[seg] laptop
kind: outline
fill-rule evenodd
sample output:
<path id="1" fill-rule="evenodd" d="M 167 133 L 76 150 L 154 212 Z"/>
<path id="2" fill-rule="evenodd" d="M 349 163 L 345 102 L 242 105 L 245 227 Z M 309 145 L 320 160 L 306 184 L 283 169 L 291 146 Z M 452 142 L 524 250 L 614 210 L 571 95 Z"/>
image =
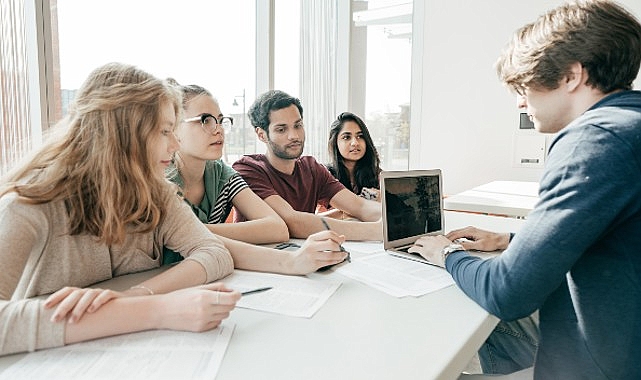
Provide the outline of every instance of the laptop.
<path id="1" fill-rule="evenodd" d="M 407 252 L 408 248 L 421 236 L 444 234 L 444 216 L 442 190 L 442 174 L 440 168 L 432 170 L 384 171 L 380 173 L 380 189 L 382 200 L 383 243 L 385 251 L 394 256 L 430 264 L 432 264 L 417 254 Z"/>

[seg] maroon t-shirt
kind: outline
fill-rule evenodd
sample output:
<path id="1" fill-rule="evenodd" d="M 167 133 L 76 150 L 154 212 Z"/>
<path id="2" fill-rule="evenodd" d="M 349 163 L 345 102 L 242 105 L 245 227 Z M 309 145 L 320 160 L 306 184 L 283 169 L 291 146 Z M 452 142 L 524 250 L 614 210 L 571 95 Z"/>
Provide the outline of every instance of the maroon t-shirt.
<path id="1" fill-rule="evenodd" d="M 318 204 L 328 207 L 331 199 L 341 190 L 345 188 L 337 179 L 332 176 L 325 166 L 317 162 L 313 156 L 302 156 L 296 160 L 294 171 L 291 175 L 283 173 L 275 169 L 268 161 L 264 154 L 255 154 L 244 156 L 235 162 L 232 166 L 243 178 L 254 192 L 263 199 L 273 195 L 278 195 L 290 204 L 294 210 L 314 213 Z"/>

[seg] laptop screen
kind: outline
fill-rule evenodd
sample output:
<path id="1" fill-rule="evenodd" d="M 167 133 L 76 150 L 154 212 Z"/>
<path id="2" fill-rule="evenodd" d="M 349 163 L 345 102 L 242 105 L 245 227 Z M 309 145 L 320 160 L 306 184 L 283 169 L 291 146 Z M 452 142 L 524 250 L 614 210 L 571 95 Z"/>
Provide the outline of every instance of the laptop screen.
<path id="1" fill-rule="evenodd" d="M 385 243 L 398 241 L 398 243 L 411 243 L 421 236 L 433 233 L 442 233 L 444 220 L 442 206 L 441 185 L 441 170 L 421 170 L 419 171 L 395 172 L 384 172 L 381 176 L 383 194 L 384 210 Z"/>

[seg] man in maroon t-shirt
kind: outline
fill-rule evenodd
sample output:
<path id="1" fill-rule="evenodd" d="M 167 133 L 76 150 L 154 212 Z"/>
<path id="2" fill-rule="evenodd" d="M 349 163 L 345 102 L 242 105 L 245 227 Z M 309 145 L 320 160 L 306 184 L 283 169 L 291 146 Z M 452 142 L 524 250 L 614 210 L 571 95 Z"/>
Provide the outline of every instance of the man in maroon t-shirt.
<path id="1" fill-rule="evenodd" d="M 321 218 L 315 214 L 317 205 L 330 206 L 354 216 L 361 221 L 343 220 L 327 218 L 326 222 L 332 230 L 344 235 L 349 240 L 382 240 L 381 204 L 358 196 L 346 188 L 330 174 L 328 170 L 311 156 L 301 156 L 304 148 L 305 134 L 302 115 L 303 109 L 299 100 L 281 91 L 268 91 L 259 97 L 250 108 L 248 114 L 259 139 L 267 145 L 266 154 L 246 155 L 233 164 L 233 168 L 238 171 L 255 193 L 263 199 L 278 213 L 288 226 L 291 236 L 295 238 L 304 238 L 325 228 Z"/>

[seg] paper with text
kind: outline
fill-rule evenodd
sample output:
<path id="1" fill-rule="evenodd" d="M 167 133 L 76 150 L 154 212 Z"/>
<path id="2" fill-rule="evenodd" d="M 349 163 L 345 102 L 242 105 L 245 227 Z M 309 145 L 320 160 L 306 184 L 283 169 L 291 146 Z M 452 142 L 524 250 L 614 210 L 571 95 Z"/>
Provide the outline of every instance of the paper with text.
<path id="1" fill-rule="evenodd" d="M 220 326 L 213 330 L 199 333 L 164 330 L 155 330 L 121 335 L 30 353 L 0 374 L 0 380 L 43 379 L 54 380 L 61 379 L 112 379 L 116 380 L 137 379 L 215 379 L 236 324 L 225 320 Z"/>
<path id="2" fill-rule="evenodd" d="M 454 281 L 449 273 L 443 269 L 431 265 L 391 256 L 388 252 L 380 252 L 360 257 L 354 260 L 348 265 L 341 266 L 335 270 L 336 272 L 366 284 L 396 297 L 413 296 L 420 296 L 453 285 Z"/>
<path id="3" fill-rule="evenodd" d="M 335 282 L 317 281 L 301 276 L 282 275 L 266 273 L 235 270 L 234 273 L 222 280 L 227 287 L 241 292 L 268 286 L 273 287 L 270 290 L 242 297 L 237 303 L 237 307 L 257 310 L 298 317 L 311 318 L 335 292 L 341 284 Z"/>
<path id="4" fill-rule="evenodd" d="M 368 241 L 360 242 L 362 241 L 347 241 L 343 243 L 343 247 L 350 252 L 354 254 L 360 253 L 365 254 L 369 254 L 379 252 L 383 249 L 383 244 L 379 241 L 374 242 Z"/>

